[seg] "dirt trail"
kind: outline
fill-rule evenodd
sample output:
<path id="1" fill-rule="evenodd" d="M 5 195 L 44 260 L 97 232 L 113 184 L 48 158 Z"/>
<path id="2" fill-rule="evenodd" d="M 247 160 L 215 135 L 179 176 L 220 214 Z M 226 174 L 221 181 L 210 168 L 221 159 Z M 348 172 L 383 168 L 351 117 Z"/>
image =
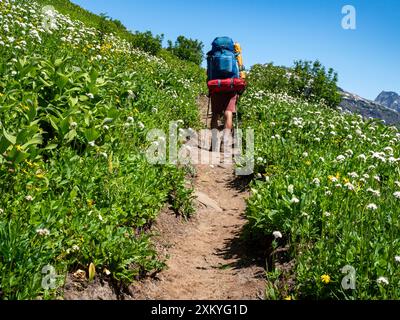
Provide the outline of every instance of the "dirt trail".
<path id="1" fill-rule="evenodd" d="M 245 207 L 245 198 L 249 195 L 235 177 L 233 165 L 220 164 L 208 165 L 196 165 L 197 173 L 195 180 L 195 191 L 199 197 L 197 203 L 197 214 L 188 222 L 181 222 L 166 212 L 161 215 L 156 224 L 155 229 L 159 234 L 157 241 L 169 257 L 166 270 L 157 275 L 157 279 L 149 279 L 130 287 L 135 299 L 159 299 L 163 300 L 176 299 L 263 299 L 265 286 L 264 262 L 252 252 L 240 238 L 245 221 L 243 214 Z M 207 112 L 207 99 L 202 98 L 200 104 L 204 120 Z"/>
<path id="2" fill-rule="evenodd" d="M 153 239 L 161 257 L 167 257 L 167 268 L 156 276 L 134 284 L 130 286 L 128 291 L 115 288 L 108 283 L 97 279 L 95 283 L 88 284 L 87 281 L 78 281 L 70 274 L 65 290 L 65 299 L 102 299 L 111 300 L 115 299 L 134 300 L 156 299 L 163 300 L 200 300 L 204 299 L 219 300 L 263 299 L 265 290 L 265 278 L 263 253 L 257 251 L 255 246 L 244 243 L 241 237 L 246 220 L 243 215 L 245 208 L 245 199 L 248 193 L 239 179 L 235 178 L 233 165 L 213 163 L 215 165 L 196 165 L 197 174 L 194 180 L 195 191 L 197 196 L 197 213 L 188 221 L 178 218 L 167 209 L 161 213 L 154 225 L 152 231 L 158 235 Z M 207 98 L 203 97 L 199 101 L 204 122 L 207 112 Z M 221 153 L 211 153 L 205 150 L 200 150 L 203 156 L 213 155 L 215 159 L 221 158 Z"/>

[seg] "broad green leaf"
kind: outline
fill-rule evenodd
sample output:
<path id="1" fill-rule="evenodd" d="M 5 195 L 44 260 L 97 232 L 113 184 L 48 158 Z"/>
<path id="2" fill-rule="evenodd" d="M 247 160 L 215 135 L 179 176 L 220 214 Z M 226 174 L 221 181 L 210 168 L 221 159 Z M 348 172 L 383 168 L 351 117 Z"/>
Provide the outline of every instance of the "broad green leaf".
<path id="1" fill-rule="evenodd" d="M 71 130 L 64 136 L 64 140 L 65 139 L 69 142 L 73 140 L 77 135 L 77 133 L 75 129 Z"/>
<path id="2" fill-rule="evenodd" d="M 8 140 L 3 136 L 1 136 L 0 139 L 0 154 L 4 153 L 11 144 L 9 140 Z"/>
<path id="3" fill-rule="evenodd" d="M 60 59 L 56 59 L 54 63 L 54 66 L 57 67 L 61 66 L 63 62 L 63 59 L 59 58 Z"/>
<path id="4" fill-rule="evenodd" d="M 43 143 L 43 141 L 42 136 L 38 135 L 37 136 L 33 138 L 27 142 L 21 147 L 26 148 L 31 145 L 38 145 Z"/>
<path id="5" fill-rule="evenodd" d="M 100 135 L 100 133 L 94 128 L 88 128 L 90 129 L 86 129 L 84 133 L 86 139 L 90 142 L 90 141 L 94 141 L 98 139 Z"/>
<path id="6" fill-rule="evenodd" d="M 16 137 L 8 133 L 7 132 L 4 127 L 3 129 L 3 134 L 6 139 L 12 144 L 14 144 L 12 145 L 16 144 Z"/>
<path id="7" fill-rule="evenodd" d="M 78 98 L 76 97 L 69 97 L 68 100 L 72 108 L 73 107 L 78 103 Z"/>
<path id="8" fill-rule="evenodd" d="M 50 144 L 43 149 L 45 150 L 52 150 L 58 147 L 58 144 Z"/>
<path id="9" fill-rule="evenodd" d="M 27 152 L 18 150 L 17 150 L 15 146 L 10 152 L 9 155 L 10 160 L 16 164 L 20 163 L 27 158 L 28 158 L 29 154 Z"/>

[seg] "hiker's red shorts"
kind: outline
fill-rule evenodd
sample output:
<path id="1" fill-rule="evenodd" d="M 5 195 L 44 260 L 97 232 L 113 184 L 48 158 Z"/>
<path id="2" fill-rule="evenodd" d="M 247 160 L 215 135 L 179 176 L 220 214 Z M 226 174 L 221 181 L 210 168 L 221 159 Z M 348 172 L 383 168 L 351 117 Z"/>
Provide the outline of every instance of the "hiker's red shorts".
<path id="1" fill-rule="evenodd" d="M 220 93 L 215 93 L 211 94 L 212 113 L 217 114 L 222 114 L 226 111 L 229 111 L 233 113 L 236 113 L 237 93 L 233 92 L 218 92 Z"/>

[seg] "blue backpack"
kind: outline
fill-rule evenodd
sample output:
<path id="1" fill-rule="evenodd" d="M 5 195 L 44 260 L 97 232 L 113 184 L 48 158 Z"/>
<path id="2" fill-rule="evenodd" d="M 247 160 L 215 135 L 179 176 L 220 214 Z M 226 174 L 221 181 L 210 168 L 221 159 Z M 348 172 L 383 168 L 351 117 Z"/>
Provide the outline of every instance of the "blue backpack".
<path id="1" fill-rule="evenodd" d="M 213 41 L 212 46 L 212 50 L 207 53 L 207 69 L 208 81 L 212 80 L 221 79 L 238 78 L 240 77 L 238 63 L 237 65 L 236 55 L 234 47 L 234 43 L 232 39 L 228 37 L 218 37 Z"/>

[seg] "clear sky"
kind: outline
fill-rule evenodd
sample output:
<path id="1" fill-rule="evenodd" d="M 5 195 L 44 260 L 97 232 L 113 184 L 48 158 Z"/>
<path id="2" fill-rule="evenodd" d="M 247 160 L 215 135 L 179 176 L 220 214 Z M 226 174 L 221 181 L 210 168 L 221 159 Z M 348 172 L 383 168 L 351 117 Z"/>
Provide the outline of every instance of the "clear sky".
<path id="1" fill-rule="evenodd" d="M 75 3 L 95 13 L 106 13 L 113 18 L 121 20 L 128 29 L 143 31 L 149 30 L 156 34 L 165 34 L 165 38 L 173 40 L 180 35 L 203 41 L 207 52 L 210 48 L 210 44 L 216 36 L 230 36 L 242 45 L 245 64 L 247 68 L 256 63 L 273 62 L 277 65 L 290 66 L 296 59 L 319 60 L 326 66 L 334 68 L 339 74 L 339 86 L 346 90 L 372 100 L 383 90 L 400 92 L 400 0 L 242 0 L 122 0 L 71 0 Z M 353 5 L 356 10 L 356 30 L 344 30 L 341 23 L 343 18 L 342 9 L 343 5 Z"/>

